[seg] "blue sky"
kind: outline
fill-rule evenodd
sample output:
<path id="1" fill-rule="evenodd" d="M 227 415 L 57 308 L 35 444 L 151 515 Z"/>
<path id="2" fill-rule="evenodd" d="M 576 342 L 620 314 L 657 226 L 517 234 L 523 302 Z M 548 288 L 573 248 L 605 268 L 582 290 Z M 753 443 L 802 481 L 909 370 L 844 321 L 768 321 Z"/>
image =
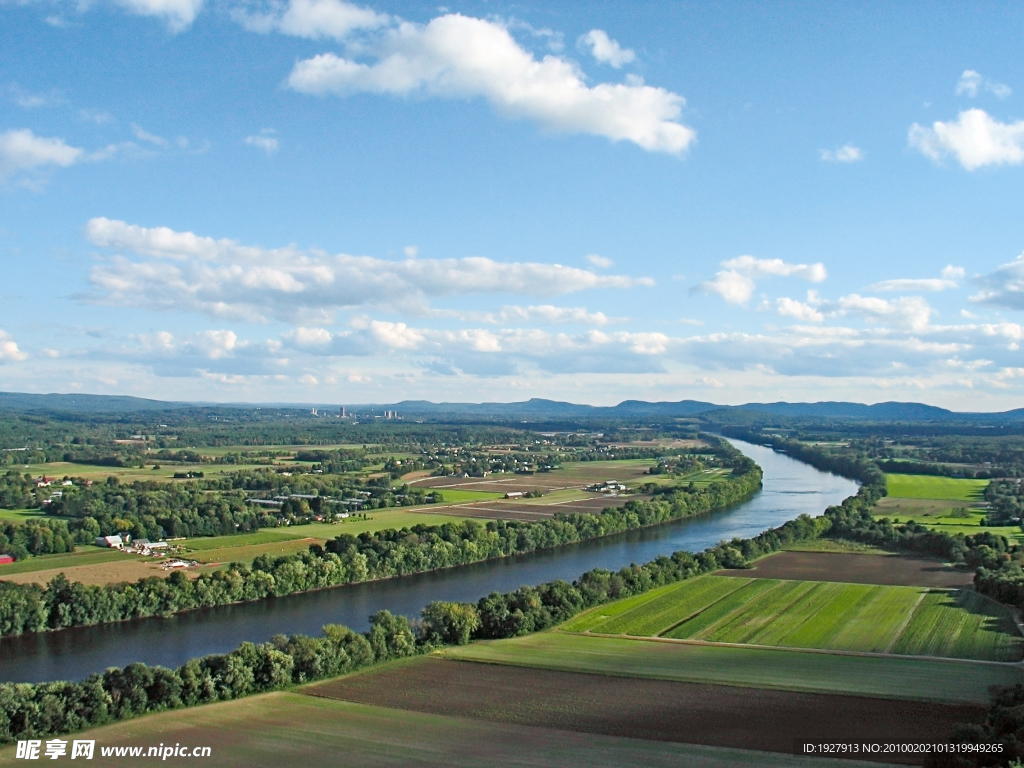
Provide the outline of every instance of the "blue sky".
<path id="1" fill-rule="evenodd" d="M 511 401 L 539 396 L 605 405 L 628 399 L 921 401 L 963 410 L 998 410 L 1022 405 L 1024 317 L 1024 7 L 1011 4 L 883 4 L 757 3 L 354 5 L 335 0 L 95 0 L 0 0 L 0 390 L 117 393 L 177 399 L 360 403 L 406 399 Z"/>

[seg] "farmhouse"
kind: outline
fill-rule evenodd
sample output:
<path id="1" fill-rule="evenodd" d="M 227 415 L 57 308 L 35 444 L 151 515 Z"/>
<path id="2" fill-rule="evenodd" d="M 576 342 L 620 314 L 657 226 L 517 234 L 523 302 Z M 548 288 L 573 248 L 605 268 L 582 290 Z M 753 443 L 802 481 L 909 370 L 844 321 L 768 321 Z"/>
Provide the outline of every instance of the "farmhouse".
<path id="1" fill-rule="evenodd" d="M 525 493 L 516 491 L 514 492 L 508 492 L 504 495 L 506 499 L 514 499 L 523 497 Z"/>

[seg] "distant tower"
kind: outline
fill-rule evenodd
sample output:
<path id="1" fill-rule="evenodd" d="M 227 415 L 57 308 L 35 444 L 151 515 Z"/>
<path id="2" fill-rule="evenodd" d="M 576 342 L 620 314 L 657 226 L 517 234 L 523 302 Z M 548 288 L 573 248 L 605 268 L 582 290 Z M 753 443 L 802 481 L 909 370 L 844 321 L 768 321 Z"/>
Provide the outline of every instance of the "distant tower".
<path id="1" fill-rule="evenodd" d="M 311 409 L 311 415 L 316 416 L 318 415 L 317 410 L 315 407 Z"/>
<path id="2" fill-rule="evenodd" d="M 346 410 L 344 406 L 340 406 L 340 418 L 346 418 Z"/>

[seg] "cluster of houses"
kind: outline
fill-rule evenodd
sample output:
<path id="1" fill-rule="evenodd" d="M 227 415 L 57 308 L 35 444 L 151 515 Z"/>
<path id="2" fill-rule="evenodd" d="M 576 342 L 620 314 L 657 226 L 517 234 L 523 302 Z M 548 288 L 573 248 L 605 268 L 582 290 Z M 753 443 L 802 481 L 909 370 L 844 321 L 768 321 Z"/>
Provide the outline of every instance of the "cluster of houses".
<path id="1" fill-rule="evenodd" d="M 36 489 L 48 488 L 57 485 L 65 487 L 69 487 L 74 485 L 73 481 L 69 479 L 59 480 L 57 478 L 47 477 L 44 475 L 34 480 L 34 485 Z M 63 497 L 63 490 L 55 490 L 50 493 L 50 497 L 41 501 L 42 505 L 45 506 L 50 504 Z M 83 483 L 88 486 L 92 486 L 92 480 L 87 480 Z"/>
<path id="2" fill-rule="evenodd" d="M 629 492 L 629 488 L 623 484 L 616 480 L 607 480 L 602 483 L 596 483 L 585 488 L 589 491 L 610 494 L 624 493 Z"/>
<path id="3" fill-rule="evenodd" d="M 100 536 L 95 539 L 96 546 L 119 549 L 128 553 L 150 556 L 161 556 L 166 554 L 170 545 L 165 541 L 153 542 L 146 538 L 132 539 L 129 534 L 122 535 Z"/>

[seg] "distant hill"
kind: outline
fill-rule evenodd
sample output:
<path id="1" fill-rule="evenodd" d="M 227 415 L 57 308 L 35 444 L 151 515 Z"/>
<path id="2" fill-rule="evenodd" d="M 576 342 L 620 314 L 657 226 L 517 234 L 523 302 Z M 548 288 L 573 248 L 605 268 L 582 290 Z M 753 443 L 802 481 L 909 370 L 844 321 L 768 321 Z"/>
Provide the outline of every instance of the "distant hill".
<path id="1" fill-rule="evenodd" d="M 126 396 L 117 396 L 82 394 L 36 394 L 0 392 L 0 409 L 24 411 L 52 411 L 75 412 L 116 413 L 143 411 L 162 411 L 190 407 L 194 404 L 162 401 Z"/>
<path id="2" fill-rule="evenodd" d="M 673 418 L 703 415 L 719 422 L 732 416 L 746 422 L 758 414 L 792 418 L 846 419 L 871 421 L 1003 423 L 1024 421 L 1024 408 L 998 413 L 957 412 L 925 404 L 909 402 L 885 402 L 872 405 L 838 401 L 811 403 L 750 403 L 731 407 L 702 401 L 652 402 L 629 399 L 611 407 L 580 404 L 536 398 L 527 401 L 508 403 L 438 403 L 422 400 L 408 400 L 393 404 L 345 404 L 349 411 L 358 415 L 394 410 L 404 417 L 525 418 L 569 419 L 576 418 L 605 419 L 657 417 Z M 309 408 L 309 404 L 293 404 L 195 403 L 154 400 L 134 397 L 79 394 L 33 394 L 0 392 L 0 409 L 22 411 L 120 413 L 190 409 L 245 408 L 254 406 L 302 409 Z"/>

